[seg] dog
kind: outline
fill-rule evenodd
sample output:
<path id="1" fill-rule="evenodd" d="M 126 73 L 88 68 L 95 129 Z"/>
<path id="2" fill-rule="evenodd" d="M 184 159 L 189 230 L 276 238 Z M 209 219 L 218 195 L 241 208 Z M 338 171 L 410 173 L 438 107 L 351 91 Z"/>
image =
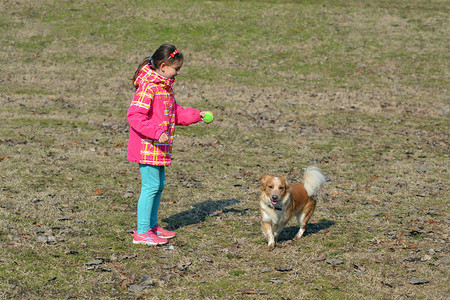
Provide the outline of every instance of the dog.
<path id="1" fill-rule="evenodd" d="M 269 250 L 273 250 L 275 246 L 275 241 L 283 229 L 292 217 L 295 216 L 300 226 L 299 230 L 294 239 L 300 239 L 307 228 L 307 224 L 315 209 L 316 205 L 316 201 L 314 197 L 326 180 L 318 167 L 311 166 L 305 169 L 303 179 L 303 183 L 297 183 L 289 184 L 287 180 L 284 176 L 280 176 L 264 175 L 260 177 L 261 187 L 261 193 L 259 201 L 261 216 L 261 224 L 263 233 L 268 243 Z"/>

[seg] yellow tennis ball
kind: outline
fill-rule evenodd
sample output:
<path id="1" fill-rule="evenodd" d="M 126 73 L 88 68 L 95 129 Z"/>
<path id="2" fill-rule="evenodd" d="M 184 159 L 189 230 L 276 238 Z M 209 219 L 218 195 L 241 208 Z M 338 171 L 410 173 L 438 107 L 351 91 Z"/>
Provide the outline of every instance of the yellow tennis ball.
<path id="1" fill-rule="evenodd" d="M 205 113 L 205 117 L 204 115 L 203 120 L 205 123 L 209 123 L 213 122 L 214 118 L 213 114 L 210 112 L 203 112 Z"/>

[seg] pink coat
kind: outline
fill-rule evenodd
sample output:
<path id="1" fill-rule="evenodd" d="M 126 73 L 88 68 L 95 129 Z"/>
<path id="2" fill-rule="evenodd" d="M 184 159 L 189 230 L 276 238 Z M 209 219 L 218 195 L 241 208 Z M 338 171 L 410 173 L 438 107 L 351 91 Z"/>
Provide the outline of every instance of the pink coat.
<path id="1" fill-rule="evenodd" d="M 130 125 L 130 130 L 127 159 L 130 161 L 145 164 L 164 166 L 171 165 L 172 147 L 175 125 L 189 125 L 201 121 L 200 111 L 192 108 L 184 108 L 178 105 L 175 100 L 172 88 L 175 80 L 163 77 L 151 69 L 149 65 L 145 65 L 140 71 L 135 83 L 138 87 L 127 113 L 127 119 Z M 159 143 L 158 139 L 164 131 L 168 134 L 169 140 L 165 143 Z"/>

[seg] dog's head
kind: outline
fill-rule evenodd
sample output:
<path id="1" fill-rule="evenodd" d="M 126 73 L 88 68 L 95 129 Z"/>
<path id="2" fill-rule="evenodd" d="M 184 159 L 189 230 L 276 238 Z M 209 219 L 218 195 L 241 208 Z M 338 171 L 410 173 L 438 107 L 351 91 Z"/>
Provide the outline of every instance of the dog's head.
<path id="1" fill-rule="evenodd" d="M 268 201 L 269 206 L 272 206 L 276 208 L 282 208 L 282 202 L 286 197 L 289 192 L 289 185 L 285 177 L 281 175 L 281 176 L 264 175 L 260 178 L 262 193 L 264 194 L 266 201 Z"/>

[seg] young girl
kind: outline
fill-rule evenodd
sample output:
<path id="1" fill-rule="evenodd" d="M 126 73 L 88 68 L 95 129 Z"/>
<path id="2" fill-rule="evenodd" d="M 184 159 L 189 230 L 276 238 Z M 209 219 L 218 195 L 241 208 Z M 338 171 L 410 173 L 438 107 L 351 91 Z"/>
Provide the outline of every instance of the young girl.
<path id="1" fill-rule="evenodd" d="M 158 245 L 167 243 L 169 238 L 175 237 L 175 232 L 164 229 L 157 224 L 158 211 L 162 192 L 165 184 L 165 167 L 171 164 L 172 145 L 175 125 L 189 125 L 201 121 L 205 114 L 199 110 L 191 108 L 183 108 L 176 103 L 172 88 L 176 77 L 180 72 L 183 62 L 183 56 L 173 45 L 162 44 L 150 58 L 146 58 L 139 66 L 134 76 L 133 80 L 136 91 L 127 113 L 127 119 L 130 125 L 130 130 L 127 160 L 139 163 L 142 182 L 142 186 L 137 208 L 138 212 L 137 229 L 134 233 L 133 243 L 137 244 Z"/>

